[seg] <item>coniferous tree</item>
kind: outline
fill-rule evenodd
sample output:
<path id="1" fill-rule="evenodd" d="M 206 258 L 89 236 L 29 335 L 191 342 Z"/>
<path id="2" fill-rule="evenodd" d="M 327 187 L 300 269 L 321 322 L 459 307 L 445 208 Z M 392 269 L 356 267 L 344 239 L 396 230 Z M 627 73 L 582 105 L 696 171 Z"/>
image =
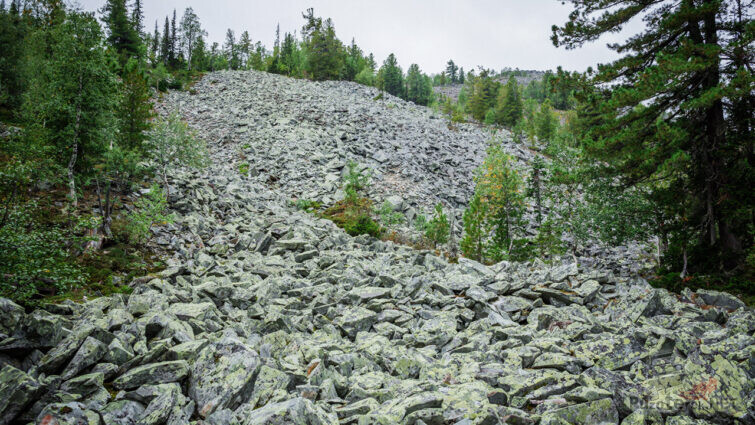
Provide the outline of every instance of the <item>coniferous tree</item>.
<path id="1" fill-rule="evenodd" d="M 170 22 L 169 45 L 169 62 L 171 66 L 176 67 L 177 63 L 178 55 L 178 50 L 179 46 L 178 44 L 177 23 L 177 17 L 176 10 L 174 9 L 172 18 Z"/>
<path id="2" fill-rule="evenodd" d="M 130 58 L 138 57 L 141 42 L 140 37 L 133 23 L 129 18 L 126 4 L 126 0 L 108 0 L 103 8 L 104 19 L 108 32 L 108 41 L 114 48 L 121 58 L 121 62 L 124 63 Z"/>
<path id="3" fill-rule="evenodd" d="M 353 81 L 356 76 L 366 65 L 362 50 L 357 46 L 354 39 L 352 39 L 351 44 L 347 50 L 347 54 L 345 58 L 345 63 L 343 76 L 344 80 Z"/>
<path id="4" fill-rule="evenodd" d="M 540 155 L 536 155 L 532 163 L 532 169 L 529 181 L 527 196 L 532 198 L 534 201 L 534 206 L 538 225 L 542 224 L 543 218 L 542 189 L 545 170 L 545 165 L 544 161 Z"/>
<path id="5" fill-rule="evenodd" d="M 480 194 L 475 193 L 463 215 L 464 236 L 460 242 L 460 247 L 462 252 L 465 257 L 478 261 L 483 261 L 483 254 L 485 246 L 486 229 L 485 224 L 485 218 L 486 214 L 485 205 L 482 203 Z"/>
<path id="6" fill-rule="evenodd" d="M 153 66 L 158 62 L 160 55 L 160 35 L 158 27 L 158 23 L 156 19 L 152 38 L 151 49 L 151 54 Z"/>
<path id="7" fill-rule="evenodd" d="M 142 35 L 144 28 L 143 20 L 144 18 L 143 12 L 143 8 L 140 0 L 135 0 L 134 3 L 132 13 L 132 20 L 134 28 L 138 35 Z"/>
<path id="8" fill-rule="evenodd" d="M 459 70 L 459 74 L 458 78 L 459 84 L 462 84 L 462 86 L 465 82 L 465 75 L 463 67 L 462 66 Z"/>
<path id="9" fill-rule="evenodd" d="M 407 88 L 406 95 L 406 99 L 420 105 L 428 105 L 432 100 L 433 93 L 432 90 L 432 84 L 426 75 L 422 74 L 417 64 L 412 64 L 409 68 L 407 72 L 406 84 Z"/>
<path id="10" fill-rule="evenodd" d="M 752 189 L 755 179 L 752 134 L 753 100 L 752 45 L 753 41 L 752 20 L 741 16 L 742 1 L 734 0 L 691 0 L 646 2 L 620 1 L 608 3 L 597 0 L 571 0 L 574 10 L 565 26 L 553 28 L 553 45 L 575 48 L 604 34 L 616 32 L 630 19 L 641 18 L 647 24 L 643 32 L 610 46 L 623 56 L 612 63 L 601 66 L 593 78 L 594 88 L 580 94 L 590 107 L 584 109 L 586 150 L 591 157 L 607 164 L 605 174 L 621 179 L 625 187 L 645 187 L 664 208 L 675 209 L 680 234 L 695 235 L 692 241 L 698 252 L 695 262 L 725 269 L 735 268 L 752 245 L 753 205 L 755 201 Z M 677 203 L 673 193 L 683 193 L 695 202 L 691 205 Z M 606 85 L 612 86 L 610 91 L 602 89 Z"/>
<path id="11" fill-rule="evenodd" d="M 477 185 L 476 190 L 481 195 L 481 200 L 486 206 L 486 224 L 492 235 L 487 247 L 487 257 L 496 262 L 516 255 L 517 237 L 523 233 L 523 223 L 522 219 L 525 207 L 522 189 L 523 182 L 517 171 L 512 166 L 513 159 L 504 153 L 501 144 L 492 144 L 476 180 Z"/>
<path id="12" fill-rule="evenodd" d="M 235 70 L 239 68 L 238 54 L 234 31 L 229 28 L 226 34 L 226 38 L 225 42 L 223 46 L 223 51 L 227 61 L 227 68 Z"/>
<path id="13" fill-rule="evenodd" d="M 458 80 L 458 68 L 454 62 L 453 60 L 449 60 L 447 64 L 446 71 L 445 71 L 450 83 L 455 84 Z"/>
<path id="14" fill-rule="evenodd" d="M 516 78 L 512 75 L 509 79 L 504 89 L 500 90 L 496 114 L 496 122 L 501 125 L 511 128 L 515 127 L 522 118 L 523 114 L 523 105 L 518 84 Z"/>
<path id="15" fill-rule="evenodd" d="M 342 43 L 336 37 L 334 25 L 330 19 L 323 21 L 319 18 L 317 18 L 305 25 L 307 37 L 307 42 L 306 42 L 308 55 L 307 62 L 307 68 L 310 78 L 317 81 L 322 80 L 335 80 L 339 79 L 343 71 L 344 65 L 344 51 Z"/>
<path id="16" fill-rule="evenodd" d="M 161 60 L 164 66 L 169 66 L 171 62 L 171 49 L 170 28 L 170 24 L 169 19 L 166 15 L 165 21 L 164 28 L 161 41 L 160 54 Z"/>
<path id="17" fill-rule="evenodd" d="M 535 115 L 535 128 L 536 134 L 540 142 L 546 143 L 552 141 L 556 134 L 558 127 L 558 119 L 554 112 L 549 99 L 546 99 L 540 107 L 540 111 Z"/>
<path id="18" fill-rule="evenodd" d="M 238 44 L 238 51 L 240 66 L 241 68 L 248 69 L 249 67 L 249 62 L 253 47 L 252 41 L 248 31 L 244 31 L 241 35 Z"/>
<path id="19" fill-rule="evenodd" d="M 133 59 L 126 64 L 122 79 L 122 94 L 118 112 L 120 120 L 120 136 L 122 140 L 122 147 L 131 151 L 142 152 L 142 144 L 146 137 L 146 132 L 149 128 L 149 121 L 152 116 L 152 105 L 150 101 L 150 94 L 145 75 L 138 62 Z"/>
<path id="20" fill-rule="evenodd" d="M 180 23 L 181 44 L 181 48 L 186 58 L 188 71 L 191 71 L 193 63 L 192 58 L 196 45 L 197 39 L 208 34 L 202 29 L 198 16 L 194 12 L 192 7 L 186 8 Z"/>
<path id="21" fill-rule="evenodd" d="M 498 91 L 498 84 L 491 78 L 489 70 L 482 70 L 479 76 L 475 77 L 472 87 L 472 93 L 470 94 L 467 107 L 470 114 L 478 121 L 483 121 L 487 112 L 494 107 Z"/>
<path id="22" fill-rule="evenodd" d="M 392 52 L 384 62 L 380 70 L 381 74 L 381 89 L 395 96 L 403 97 L 404 93 L 404 83 L 403 72 L 397 62 L 395 55 Z"/>

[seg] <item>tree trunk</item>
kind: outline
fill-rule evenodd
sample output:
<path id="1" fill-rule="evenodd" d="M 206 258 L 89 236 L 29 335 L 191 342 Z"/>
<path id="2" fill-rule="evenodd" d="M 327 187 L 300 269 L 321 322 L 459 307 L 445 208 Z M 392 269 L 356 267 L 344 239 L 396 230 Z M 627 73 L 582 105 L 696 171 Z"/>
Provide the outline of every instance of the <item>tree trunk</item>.
<path id="1" fill-rule="evenodd" d="M 683 268 L 679 276 L 680 276 L 681 279 L 687 278 L 686 277 L 688 273 L 688 261 L 686 243 L 683 249 Z"/>
<path id="2" fill-rule="evenodd" d="M 722 255 L 741 252 L 741 241 L 731 230 L 728 219 L 719 207 L 722 195 L 721 191 L 727 181 L 727 169 L 721 158 L 726 142 L 726 125 L 722 100 L 718 99 L 705 112 L 705 134 L 704 141 L 705 145 L 702 149 L 703 159 L 703 176 L 705 180 L 705 199 L 707 218 L 708 235 L 711 248 L 717 248 Z M 703 36 L 704 44 L 712 46 L 718 46 L 718 26 L 716 20 L 716 11 L 714 10 L 703 17 Z M 702 90 L 706 91 L 718 87 L 720 83 L 720 59 L 717 59 L 707 72 L 702 85 Z M 715 0 L 705 0 L 705 5 L 711 5 Z"/>
<path id="3" fill-rule="evenodd" d="M 69 195 L 72 201 L 73 210 L 75 210 L 77 206 L 77 201 L 74 174 L 74 168 L 77 160 L 78 152 L 78 142 L 80 125 L 81 111 L 81 97 L 83 89 L 83 76 L 79 75 L 79 95 L 77 101 L 73 140 L 72 153 L 67 168 L 69 183 Z"/>

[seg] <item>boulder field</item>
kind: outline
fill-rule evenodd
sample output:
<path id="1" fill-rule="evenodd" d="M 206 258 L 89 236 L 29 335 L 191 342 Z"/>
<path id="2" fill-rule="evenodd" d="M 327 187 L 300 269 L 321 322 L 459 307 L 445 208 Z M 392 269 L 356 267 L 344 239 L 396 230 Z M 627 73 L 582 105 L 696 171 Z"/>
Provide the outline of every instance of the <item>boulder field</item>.
<path id="1" fill-rule="evenodd" d="M 638 273 L 643 261 L 628 248 L 610 250 L 610 256 L 555 264 L 502 262 L 489 267 L 463 258 L 455 265 L 434 254 L 364 236 L 350 237 L 332 223 L 291 207 L 290 198 L 337 199 L 344 162 L 352 158 L 380 173 L 371 190 L 375 196 L 400 195 L 404 211 L 426 207 L 440 200 L 462 206 L 472 189 L 471 177 L 484 151 L 484 131 L 467 124 L 454 131 L 433 112 L 390 97 L 377 101 L 375 90 L 344 82 L 313 83 L 254 72 L 221 72 L 206 75 L 190 93 L 169 93 L 159 106 L 162 112 L 176 109 L 208 142 L 213 163 L 203 170 L 174 169 L 170 174 L 170 206 L 177 220 L 154 231 L 154 240 L 166 253 L 166 270 L 130 281 L 133 292 L 75 303 L 69 301 L 30 311 L 0 298 L 0 424 L 120 425 L 405 424 L 427 425 L 562 424 L 672 425 L 755 424 L 755 312 L 732 295 L 711 291 L 673 293 L 651 287 Z M 532 153 L 510 141 L 510 151 L 525 163 Z M 239 172 L 239 161 L 249 162 L 249 173 Z M 396 182 L 406 182 L 407 191 L 397 190 Z"/>

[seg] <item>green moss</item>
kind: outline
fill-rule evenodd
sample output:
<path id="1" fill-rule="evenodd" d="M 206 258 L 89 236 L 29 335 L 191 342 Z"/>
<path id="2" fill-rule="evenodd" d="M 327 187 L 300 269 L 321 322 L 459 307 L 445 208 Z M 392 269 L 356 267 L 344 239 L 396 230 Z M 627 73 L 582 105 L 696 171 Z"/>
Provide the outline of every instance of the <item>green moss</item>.
<path id="1" fill-rule="evenodd" d="M 238 169 L 241 174 L 248 174 L 250 167 L 251 166 L 247 163 L 245 162 L 238 165 Z"/>
<path id="2" fill-rule="evenodd" d="M 357 198 L 355 199 L 346 199 L 338 202 L 323 213 L 322 217 L 326 218 L 334 222 L 338 226 L 344 229 L 349 235 L 354 236 L 365 234 L 375 237 L 379 237 L 383 231 L 379 224 L 374 221 L 370 214 L 372 210 L 372 202 L 366 198 Z"/>

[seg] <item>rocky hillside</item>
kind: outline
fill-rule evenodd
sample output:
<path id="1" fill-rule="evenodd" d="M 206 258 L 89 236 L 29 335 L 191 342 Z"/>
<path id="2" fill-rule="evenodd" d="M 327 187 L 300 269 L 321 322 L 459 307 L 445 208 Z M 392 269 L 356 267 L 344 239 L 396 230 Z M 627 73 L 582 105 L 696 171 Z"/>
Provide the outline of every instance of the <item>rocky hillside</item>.
<path id="1" fill-rule="evenodd" d="M 68 302 L 29 312 L 7 300 L 0 300 L 0 424 L 361 424 L 755 424 L 755 313 L 732 295 L 710 291 L 677 295 L 653 288 L 626 268 L 599 262 L 556 265 L 502 263 L 488 267 L 464 259 L 453 265 L 432 254 L 362 236 L 353 239 L 327 221 L 289 207 L 291 196 L 335 197 L 342 163 L 350 158 L 366 161 L 383 175 L 374 186 L 375 193 L 393 193 L 391 175 L 409 179 L 408 205 L 429 203 L 466 194 L 461 178 L 481 155 L 485 135 L 471 126 L 452 132 L 429 112 L 392 99 L 375 101 L 372 90 L 347 83 L 310 83 L 249 72 L 210 74 L 196 86 L 196 94 L 170 94 L 162 109 L 176 108 L 208 139 L 213 164 L 203 171 L 173 170 L 171 206 L 178 219 L 156 232 L 156 241 L 173 253 L 164 272 L 131 281 L 133 293 L 90 300 L 81 304 Z M 249 161 L 251 175 L 239 173 L 238 162 Z M 457 161 L 457 167 L 432 166 Z"/>
<path id="2" fill-rule="evenodd" d="M 474 189 L 473 172 L 482 161 L 488 143 L 494 136 L 474 123 L 450 126 L 446 119 L 430 110 L 362 85 L 342 82 L 309 82 L 261 72 L 216 72 L 200 81 L 191 92 L 174 92 L 167 96 L 161 106 L 167 112 L 176 110 L 206 138 L 229 147 L 220 154 L 226 162 L 237 165 L 249 163 L 249 177 L 269 184 L 272 189 L 293 199 L 318 200 L 328 204 L 340 196 L 341 176 L 347 161 L 353 160 L 372 173 L 371 197 L 379 201 L 389 198 L 411 217 L 419 211 L 429 211 L 438 201 L 453 209 L 465 206 Z M 509 134 L 501 131 L 497 136 L 505 142 L 511 153 L 525 165 L 533 154 L 512 142 Z"/>
<path id="3" fill-rule="evenodd" d="M 434 92 L 438 95 L 446 96 L 455 102 L 457 101 L 462 88 L 464 84 L 451 84 L 449 85 L 433 87 Z M 526 75 L 514 77 L 520 87 L 525 87 L 533 81 L 538 81 L 543 79 L 545 72 L 543 71 L 536 71 L 527 71 Z M 498 77 L 493 79 L 504 86 L 507 82 L 509 78 Z"/>

